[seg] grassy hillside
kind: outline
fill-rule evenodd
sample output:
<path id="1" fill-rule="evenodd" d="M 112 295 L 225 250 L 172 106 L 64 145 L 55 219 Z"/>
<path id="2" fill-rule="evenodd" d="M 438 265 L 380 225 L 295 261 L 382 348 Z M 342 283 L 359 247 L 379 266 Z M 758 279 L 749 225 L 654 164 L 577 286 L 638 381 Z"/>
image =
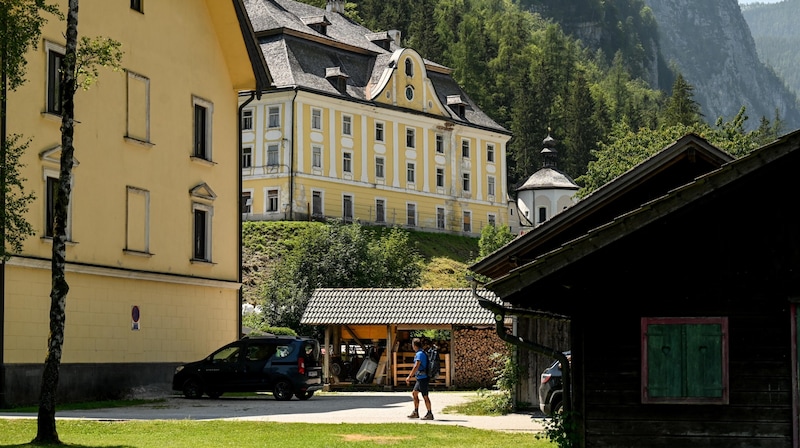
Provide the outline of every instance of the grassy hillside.
<path id="1" fill-rule="evenodd" d="M 422 279 L 424 288 L 452 288 L 469 286 L 465 279 L 467 267 L 478 255 L 478 238 L 447 234 L 408 231 L 409 238 L 426 263 Z M 301 230 L 310 227 L 326 225 L 318 222 L 246 222 L 243 226 L 243 245 L 273 260 L 279 259 L 284 252 L 292 250 L 294 238 Z M 385 227 L 365 227 L 379 236 Z"/>

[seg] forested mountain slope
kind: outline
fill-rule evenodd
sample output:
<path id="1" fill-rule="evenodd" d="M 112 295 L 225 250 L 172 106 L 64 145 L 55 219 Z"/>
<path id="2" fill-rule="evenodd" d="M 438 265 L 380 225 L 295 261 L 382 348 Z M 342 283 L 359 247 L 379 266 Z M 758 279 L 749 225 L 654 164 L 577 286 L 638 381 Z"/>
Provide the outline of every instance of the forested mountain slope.
<path id="1" fill-rule="evenodd" d="M 782 2 L 769 4 L 757 3 L 752 5 L 742 6 L 742 13 L 749 26 L 759 55 L 762 61 L 772 67 L 775 71 L 796 94 L 800 95 L 800 53 L 798 49 L 800 45 L 800 0 L 783 0 Z"/>
<path id="2" fill-rule="evenodd" d="M 754 41 L 736 0 L 697 1 L 693 0 L 646 0 L 659 25 L 659 43 L 662 55 L 667 61 L 675 63 L 688 82 L 695 86 L 695 99 L 700 103 L 707 120 L 713 122 L 719 115 L 729 118 L 736 113 L 741 106 L 746 106 L 748 115 L 753 118 L 749 124 L 750 129 L 757 126 L 759 117 L 774 118 L 777 109 L 788 131 L 800 127 L 800 112 L 796 95 L 784 86 L 782 80 L 759 60 Z M 792 0 L 797 11 L 798 1 Z"/>

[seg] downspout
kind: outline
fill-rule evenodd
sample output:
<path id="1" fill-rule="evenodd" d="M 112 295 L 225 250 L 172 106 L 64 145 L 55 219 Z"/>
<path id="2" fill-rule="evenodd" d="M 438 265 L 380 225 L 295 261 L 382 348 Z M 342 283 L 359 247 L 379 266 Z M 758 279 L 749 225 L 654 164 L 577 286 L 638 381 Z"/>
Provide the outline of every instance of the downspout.
<path id="1" fill-rule="evenodd" d="M 294 96 L 291 103 L 292 131 L 292 140 L 290 143 L 291 156 L 290 154 L 289 175 L 290 184 L 289 187 L 289 221 L 293 221 L 293 214 L 294 206 L 293 202 L 294 184 L 294 162 L 296 139 L 296 130 L 297 126 L 295 125 L 296 115 L 295 117 L 296 100 L 298 93 L 297 86 L 294 89 Z"/>
<path id="2" fill-rule="evenodd" d="M 511 310 L 515 314 L 524 314 L 523 310 L 508 309 L 492 301 L 481 296 L 477 292 L 477 281 L 471 280 L 473 296 L 477 299 L 480 306 L 494 313 L 496 332 L 501 339 L 513 345 L 556 359 L 561 363 L 563 396 L 563 409 L 566 413 L 572 410 L 571 375 L 571 366 L 567 357 L 561 351 L 532 342 L 520 337 L 511 335 L 506 332 L 504 323 L 506 312 Z M 533 314 L 529 310 L 526 314 Z"/>
<path id="3" fill-rule="evenodd" d="M 237 217 L 238 227 L 238 249 L 237 253 L 238 261 L 238 275 L 237 280 L 240 285 L 238 292 L 238 299 L 236 317 L 237 315 L 237 325 L 238 331 L 236 336 L 236 340 L 240 339 L 242 335 L 242 309 L 243 293 L 241 284 L 243 280 L 242 272 L 243 254 L 242 246 L 243 242 L 242 232 L 243 228 L 242 215 L 242 189 L 243 185 L 242 176 L 242 152 L 243 148 L 242 129 L 242 113 L 244 108 L 256 98 L 256 91 L 250 91 L 250 97 L 239 106 L 237 113 L 237 127 L 238 133 L 237 142 L 238 152 L 237 159 L 238 199 Z"/>

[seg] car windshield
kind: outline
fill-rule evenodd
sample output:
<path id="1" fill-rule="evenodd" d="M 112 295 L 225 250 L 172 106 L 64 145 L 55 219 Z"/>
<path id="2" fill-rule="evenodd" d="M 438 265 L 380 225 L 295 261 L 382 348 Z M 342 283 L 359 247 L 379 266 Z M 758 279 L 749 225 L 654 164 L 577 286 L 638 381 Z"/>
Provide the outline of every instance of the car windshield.
<path id="1" fill-rule="evenodd" d="M 224 348 L 213 354 L 211 358 L 213 363 L 234 363 L 237 361 L 240 348 L 235 346 Z"/>

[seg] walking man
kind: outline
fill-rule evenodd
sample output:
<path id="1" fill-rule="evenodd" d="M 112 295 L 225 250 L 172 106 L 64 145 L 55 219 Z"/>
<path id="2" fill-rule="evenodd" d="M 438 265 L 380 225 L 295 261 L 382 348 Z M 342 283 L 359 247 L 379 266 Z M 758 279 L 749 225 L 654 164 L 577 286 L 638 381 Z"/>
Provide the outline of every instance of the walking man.
<path id="1" fill-rule="evenodd" d="M 414 406 L 414 410 L 407 418 L 420 418 L 419 413 L 419 395 L 421 394 L 428 412 L 421 420 L 434 420 L 430 402 L 428 389 L 429 383 L 429 378 L 426 373 L 428 361 L 426 353 L 422 350 L 422 344 L 419 338 L 412 339 L 412 345 L 415 351 L 414 366 L 412 370 L 406 378 L 406 384 L 409 384 L 412 376 L 416 376 L 416 381 L 412 393 Z"/>

